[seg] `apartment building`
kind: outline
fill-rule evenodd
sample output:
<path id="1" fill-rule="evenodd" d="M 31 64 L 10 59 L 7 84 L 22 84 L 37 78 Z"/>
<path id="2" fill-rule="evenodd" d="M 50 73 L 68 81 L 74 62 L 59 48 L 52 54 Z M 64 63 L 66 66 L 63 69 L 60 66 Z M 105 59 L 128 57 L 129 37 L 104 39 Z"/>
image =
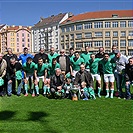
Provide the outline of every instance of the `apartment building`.
<path id="1" fill-rule="evenodd" d="M 4 52 L 8 49 L 6 48 L 12 48 L 12 51 L 15 53 L 19 53 L 23 52 L 23 48 L 26 47 L 30 50 L 28 51 L 31 52 L 31 30 L 30 32 L 31 27 L 23 26 L 18 26 L 12 25 L 14 26 L 6 26 L 6 28 L 2 29 L 0 33 L 1 35 L 1 52 L 5 53 Z"/>
<path id="2" fill-rule="evenodd" d="M 111 50 L 112 45 L 117 45 L 118 48 L 123 54 L 128 55 L 133 55 L 133 10 L 112 10 L 108 11 L 104 11 L 90 12 L 80 14 L 70 17 L 66 20 L 60 24 L 60 40 L 61 48 L 68 50 L 72 46 L 75 50 L 84 51 L 85 46 L 89 46 L 90 47 L 90 51 L 97 53 L 99 48 L 100 47 L 104 47 L 104 48 L 106 52 L 110 52 Z"/>
<path id="3" fill-rule="evenodd" d="M 60 48 L 59 47 L 60 38 L 59 34 L 60 36 L 59 24 L 66 20 L 70 15 L 73 15 L 70 13 L 60 13 L 57 15 L 52 15 L 49 17 L 45 18 L 41 17 L 39 22 L 33 26 L 31 32 L 32 30 L 32 52 L 38 52 L 41 47 L 45 48 L 46 52 L 47 51 L 51 48 L 49 47 L 54 47 L 57 52 Z"/>

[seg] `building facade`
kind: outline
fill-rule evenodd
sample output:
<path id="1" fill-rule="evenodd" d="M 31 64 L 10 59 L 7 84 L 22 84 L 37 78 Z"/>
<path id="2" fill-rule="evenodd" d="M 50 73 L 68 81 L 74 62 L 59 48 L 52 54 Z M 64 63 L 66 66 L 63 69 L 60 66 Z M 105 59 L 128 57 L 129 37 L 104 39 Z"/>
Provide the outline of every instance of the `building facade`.
<path id="1" fill-rule="evenodd" d="M 0 35 L 1 33 L 1 52 L 4 52 L 2 53 L 6 52 L 7 48 L 12 48 L 12 51 L 15 53 L 19 53 L 23 52 L 23 48 L 26 47 L 30 50 L 28 51 L 31 52 L 31 30 L 30 32 L 31 27 L 22 26 L 18 26 L 12 25 L 14 26 L 6 26 L 6 28 L 1 30 Z"/>
<path id="2" fill-rule="evenodd" d="M 72 46 L 75 50 L 84 51 L 85 46 L 89 46 L 90 47 L 90 51 L 97 53 L 99 48 L 100 47 L 104 47 L 104 48 L 106 52 L 110 52 L 112 47 L 112 45 L 117 45 L 118 48 L 123 54 L 128 55 L 133 55 L 133 10 L 116 10 L 111 11 L 108 11 L 90 12 L 73 16 L 69 18 L 60 24 L 60 40 L 61 48 L 68 50 Z"/>
<path id="3" fill-rule="evenodd" d="M 41 47 L 45 48 L 46 52 L 47 51 L 51 48 L 49 47 L 54 47 L 57 52 L 60 48 L 59 49 L 60 35 L 59 24 L 66 20 L 70 15 L 70 13 L 61 13 L 55 16 L 53 15 L 47 18 L 40 18 L 40 21 L 32 27 L 32 52 L 38 52 Z"/>

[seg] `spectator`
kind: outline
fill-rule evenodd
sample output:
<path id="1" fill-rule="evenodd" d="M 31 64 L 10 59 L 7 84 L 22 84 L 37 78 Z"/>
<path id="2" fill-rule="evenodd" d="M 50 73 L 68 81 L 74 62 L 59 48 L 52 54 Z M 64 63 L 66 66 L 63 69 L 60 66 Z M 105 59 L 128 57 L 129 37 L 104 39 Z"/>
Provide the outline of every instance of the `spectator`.
<path id="1" fill-rule="evenodd" d="M 4 88 L 4 82 L 6 73 L 7 63 L 5 59 L 3 59 L 3 54 L 0 53 L 0 79 L 2 82 L 2 84 L 0 86 L 0 96 L 4 96 L 4 91 L 6 91 L 2 88 Z"/>
<path id="2" fill-rule="evenodd" d="M 126 84 L 125 89 L 126 87 L 126 97 L 127 101 L 129 99 L 131 99 L 130 86 L 131 85 L 133 85 L 133 57 L 130 57 L 129 59 L 129 63 L 126 65 L 125 70 L 125 74 Z"/>
<path id="3" fill-rule="evenodd" d="M 128 62 L 128 61 L 127 57 L 121 54 L 119 50 L 115 50 L 114 53 L 115 53 L 115 57 L 113 58 L 112 58 L 111 62 L 114 63 L 115 63 L 115 68 L 114 75 L 116 80 L 116 84 L 118 95 L 118 97 L 119 99 L 123 97 L 123 95 L 122 88 L 125 88 L 125 86 L 123 87 L 123 83 L 125 85 L 125 67 Z"/>
<path id="4" fill-rule="evenodd" d="M 101 47 L 100 46 L 99 51 L 95 56 L 95 58 L 103 58 L 104 54 L 104 49 L 105 48 Z"/>
<path id="5" fill-rule="evenodd" d="M 59 68 L 57 68 L 55 72 L 55 76 L 54 74 L 50 79 L 50 85 L 51 93 L 54 98 L 59 96 L 64 98 L 65 96 L 65 88 L 64 84 L 65 86 L 64 76 L 61 72 L 61 69 Z"/>
<path id="6" fill-rule="evenodd" d="M 48 57 L 48 55 L 43 52 L 45 52 L 44 48 L 40 48 L 39 53 L 35 54 L 35 55 L 33 59 L 33 63 L 34 61 L 37 65 L 38 61 L 38 59 L 41 58 L 43 59 L 43 63 L 45 63 L 49 62 Z"/>

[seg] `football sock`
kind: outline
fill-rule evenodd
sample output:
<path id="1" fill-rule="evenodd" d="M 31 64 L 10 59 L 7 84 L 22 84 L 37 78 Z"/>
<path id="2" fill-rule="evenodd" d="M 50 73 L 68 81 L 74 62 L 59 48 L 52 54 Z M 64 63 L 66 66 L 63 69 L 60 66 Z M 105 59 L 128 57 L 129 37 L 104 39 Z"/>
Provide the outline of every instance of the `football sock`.
<path id="1" fill-rule="evenodd" d="M 37 85 L 35 85 L 36 93 L 39 94 L 39 86 Z"/>
<path id="2" fill-rule="evenodd" d="M 24 85 L 26 94 L 28 94 L 28 84 L 26 84 Z"/>
<path id="3" fill-rule="evenodd" d="M 107 95 L 104 97 L 107 98 L 109 97 L 109 89 L 106 89 Z"/>

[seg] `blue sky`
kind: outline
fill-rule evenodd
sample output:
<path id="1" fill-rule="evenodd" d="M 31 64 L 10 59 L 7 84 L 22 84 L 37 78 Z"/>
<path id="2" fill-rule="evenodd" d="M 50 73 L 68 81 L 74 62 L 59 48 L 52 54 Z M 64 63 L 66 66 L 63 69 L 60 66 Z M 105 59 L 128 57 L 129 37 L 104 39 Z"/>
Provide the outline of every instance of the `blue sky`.
<path id="1" fill-rule="evenodd" d="M 0 24 L 15 25 L 32 26 L 37 23 L 40 19 L 41 16 L 45 18 L 50 16 L 52 15 L 56 15 L 60 13 L 71 12 L 75 15 L 82 13 L 94 11 L 109 10 L 124 10 L 133 9 L 133 0 L 0 0 Z"/>

